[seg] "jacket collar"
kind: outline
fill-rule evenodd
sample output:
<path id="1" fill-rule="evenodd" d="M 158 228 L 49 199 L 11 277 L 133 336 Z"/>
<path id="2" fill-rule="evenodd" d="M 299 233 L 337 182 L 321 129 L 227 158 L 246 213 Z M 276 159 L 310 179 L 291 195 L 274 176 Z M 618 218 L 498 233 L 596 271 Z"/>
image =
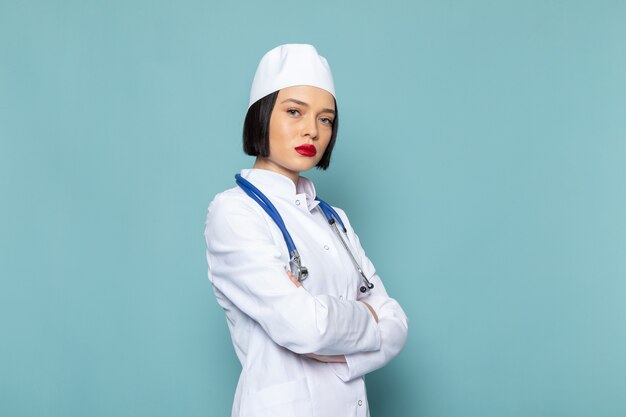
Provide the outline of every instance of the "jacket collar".
<path id="1" fill-rule="evenodd" d="M 319 203 L 316 199 L 316 191 L 313 182 L 305 177 L 299 175 L 297 185 L 295 185 L 291 179 L 281 174 L 271 171 L 263 169 L 256 169 L 245 169 L 241 170 L 241 176 L 249 181 L 269 198 L 277 198 L 286 199 L 292 202 L 296 199 L 306 199 L 307 207 L 309 211 L 313 210 Z"/>

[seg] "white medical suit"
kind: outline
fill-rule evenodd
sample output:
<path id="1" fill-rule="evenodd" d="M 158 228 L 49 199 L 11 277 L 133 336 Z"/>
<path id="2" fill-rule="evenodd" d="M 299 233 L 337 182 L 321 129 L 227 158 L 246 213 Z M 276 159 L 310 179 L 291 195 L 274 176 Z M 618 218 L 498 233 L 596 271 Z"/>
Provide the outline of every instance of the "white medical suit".
<path id="1" fill-rule="evenodd" d="M 315 201 L 315 188 L 310 180 L 300 176 L 297 186 L 286 176 L 268 170 L 251 169 L 242 171 L 241 175 L 262 191 L 278 210 L 310 274 L 297 288 L 287 275 L 289 256 L 283 235 L 270 216 L 238 186 L 217 195 L 209 206 L 205 232 L 210 279 L 218 302 L 225 312 L 234 347 L 242 366 L 232 411 L 232 417 L 344 417 L 369 415 L 364 375 L 385 365 L 402 350 L 407 337 L 407 319 L 400 305 L 388 295 L 343 211 L 336 208 L 347 228 L 349 244 L 366 275 L 375 286 L 368 295 L 358 291 L 363 282 L 344 248 Z M 345 355 L 347 363 L 325 363 L 306 357 L 306 353 L 325 355 Z M 372 306 L 380 319 L 377 323 L 365 304 L 356 300 L 363 300 Z"/>

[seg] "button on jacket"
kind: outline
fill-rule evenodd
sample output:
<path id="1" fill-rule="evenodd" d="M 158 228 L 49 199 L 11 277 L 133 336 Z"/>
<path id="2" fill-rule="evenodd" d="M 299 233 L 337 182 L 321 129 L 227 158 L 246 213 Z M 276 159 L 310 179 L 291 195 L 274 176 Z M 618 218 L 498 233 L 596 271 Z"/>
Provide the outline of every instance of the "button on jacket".
<path id="1" fill-rule="evenodd" d="M 336 208 L 348 230 L 349 244 L 366 275 L 375 286 L 368 295 L 360 293 L 361 278 L 315 200 L 315 188 L 310 180 L 300 176 L 297 186 L 287 177 L 269 170 L 251 169 L 242 171 L 241 175 L 262 191 L 272 202 L 282 217 L 309 272 L 301 287 L 296 287 L 287 276 L 289 258 L 287 248 L 280 230 L 259 205 L 237 187 L 218 194 L 209 206 L 205 231 L 210 279 L 218 302 L 225 312 L 235 351 L 242 365 L 242 370 L 236 391 L 232 413 L 232 417 L 314 417 L 369 416 L 364 379 L 364 375 L 385 365 L 403 349 L 407 334 L 407 319 L 400 305 L 388 295 L 372 264 L 365 254 L 344 212 Z M 345 355 L 346 363 L 325 363 L 306 357 L 307 352 L 322 355 Z M 372 306 L 379 318 L 378 324 L 366 306 L 357 300 L 363 300 Z"/>

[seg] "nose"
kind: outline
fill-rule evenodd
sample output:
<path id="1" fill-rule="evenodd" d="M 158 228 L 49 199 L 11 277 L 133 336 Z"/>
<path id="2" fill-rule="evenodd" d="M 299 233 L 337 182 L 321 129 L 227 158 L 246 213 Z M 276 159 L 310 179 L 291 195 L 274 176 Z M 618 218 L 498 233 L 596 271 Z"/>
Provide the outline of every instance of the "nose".
<path id="1" fill-rule="evenodd" d="M 314 140 L 318 138 L 318 132 L 317 119 L 314 115 L 304 118 L 303 123 L 303 128 L 302 130 L 303 136 L 308 136 Z"/>

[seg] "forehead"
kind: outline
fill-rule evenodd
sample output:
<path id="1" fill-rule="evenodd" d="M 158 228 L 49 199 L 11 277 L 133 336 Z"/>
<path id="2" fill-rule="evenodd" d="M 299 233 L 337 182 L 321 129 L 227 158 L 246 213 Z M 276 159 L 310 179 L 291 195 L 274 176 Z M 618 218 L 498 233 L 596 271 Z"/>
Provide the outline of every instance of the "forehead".
<path id="1" fill-rule="evenodd" d="M 290 87 L 287 87 L 280 90 L 276 100 L 277 104 L 279 104 L 288 99 L 294 99 L 305 103 L 312 107 L 328 108 L 333 109 L 335 108 L 335 103 L 333 95 L 327 91 L 318 87 L 308 86 L 294 86 Z"/>

